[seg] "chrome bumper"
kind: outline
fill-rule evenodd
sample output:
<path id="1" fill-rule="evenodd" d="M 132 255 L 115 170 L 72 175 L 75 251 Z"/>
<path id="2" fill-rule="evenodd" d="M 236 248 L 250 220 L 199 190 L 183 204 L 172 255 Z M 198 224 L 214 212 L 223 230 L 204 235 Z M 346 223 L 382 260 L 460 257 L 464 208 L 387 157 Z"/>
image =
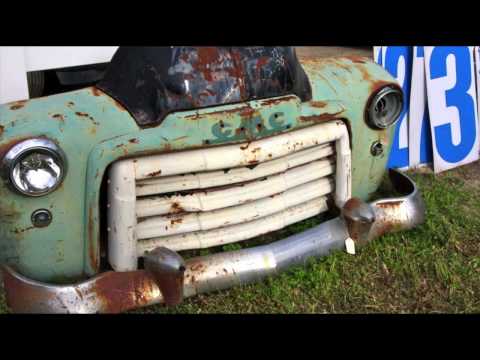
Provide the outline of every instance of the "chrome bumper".
<path id="1" fill-rule="evenodd" d="M 164 248 L 159 248 L 153 251 L 151 256 L 146 258 L 146 270 L 126 272 L 105 272 L 85 282 L 69 285 L 51 285 L 31 280 L 21 275 L 8 266 L 3 267 L 7 301 L 13 312 L 28 313 L 115 313 L 159 303 L 178 304 L 183 298 L 231 287 L 235 285 L 251 283 L 284 270 L 293 265 L 302 264 L 310 257 L 321 257 L 336 249 L 344 249 L 346 239 L 350 238 L 359 246 L 389 232 L 411 229 L 424 221 L 425 211 L 424 202 L 413 181 L 405 175 L 395 170 L 390 170 L 390 176 L 395 189 L 404 195 L 396 198 L 382 199 L 369 203 L 353 198 L 348 201 L 342 210 L 342 215 L 306 231 L 267 245 L 189 259 L 185 261 L 176 253 Z"/>

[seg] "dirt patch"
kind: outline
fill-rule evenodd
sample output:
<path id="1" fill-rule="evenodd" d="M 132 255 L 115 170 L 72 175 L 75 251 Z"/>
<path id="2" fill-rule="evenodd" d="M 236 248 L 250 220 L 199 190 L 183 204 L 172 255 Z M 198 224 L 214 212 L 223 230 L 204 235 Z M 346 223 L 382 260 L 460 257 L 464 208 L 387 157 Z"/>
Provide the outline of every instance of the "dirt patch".
<path id="1" fill-rule="evenodd" d="M 437 176 L 441 176 L 449 173 L 455 177 L 463 180 L 466 187 L 477 190 L 480 189 L 480 160 L 469 164 L 456 168 L 454 172 L 453 169 L 440 174 Z"/>

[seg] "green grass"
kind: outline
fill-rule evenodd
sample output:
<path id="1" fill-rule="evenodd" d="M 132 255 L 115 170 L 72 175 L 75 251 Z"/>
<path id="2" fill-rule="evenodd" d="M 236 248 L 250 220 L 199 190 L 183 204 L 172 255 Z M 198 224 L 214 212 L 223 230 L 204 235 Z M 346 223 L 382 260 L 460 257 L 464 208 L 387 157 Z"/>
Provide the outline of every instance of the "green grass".
<path id="1" fill-rule="evenodd" d="M 312 261 L 305 267 L 296 267 L 287 272 L 259 283 L 187 299 L 178 307 L 168 308 L 160 305 L 134 311 L 132 313 L 463 313 L 480 312 L 480 189 L 465 179 L 465 168 L 436 176 L 429 174 L 412 174 L 420 188 L 427 206 L 426 223 L 414 230 L 388 235 L 374 241 L 363 248 L 354 256 L 338 251 L 327 257 Z M 311 219 L 290 227 L 277 234 L 280 238 L 318 223 L 321 219 Z M 252 242 L 276 240 L 270 234 Z M 7 311 L 4 302 L 0 297 L 0 312 Z M 228 250 L 236 249 L 240 245 L 228 245 Z"/>
<path id="2" fill-rule="evenodd" d="M 10 313 L 8 312 L 10 312 L 6 304 L 4 293 L 3 294 L 2 289 L 0 289 L 0 314 Z"/>

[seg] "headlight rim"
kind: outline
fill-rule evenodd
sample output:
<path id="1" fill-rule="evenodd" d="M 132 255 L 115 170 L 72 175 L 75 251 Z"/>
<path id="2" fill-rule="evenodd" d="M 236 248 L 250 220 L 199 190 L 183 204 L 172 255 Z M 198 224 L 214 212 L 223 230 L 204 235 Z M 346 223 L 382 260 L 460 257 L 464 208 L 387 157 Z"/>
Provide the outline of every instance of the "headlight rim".
<path id="1" fill-rule="evenodd" d="M 53 141 L 47 138 L 30 138 L 19 142 L 12 146 L 6 153 L 2 159 L 0 173 L 2 178 L 6 181 L 10 188 L 19 194 L 30 197 L 39 197 L 47 195 L 56 190 L 64 181 L 68 169 L 66 156 L 63 150 Z M 12 176 L 13 176 L 13 170 L 19 161 L 30 154 L 36 152 L 46 154 L 53 157 L 60 165 L 61 173 L 59 178 L 55 185 L 45 191 L 36 193 L 27 192 L 18 187 Z"/>
<path id="2" fill-rule="evenodd" d="M 367 103 L 365 110 L 365 121 L 369 127 L 378 130 L 383 130 L 392 127 L 399 121 L 402 111 L 404 104 L 404 95 L 402 90 L 397 84 L 393 83 L 388 83 L 374 91 L 370 97 Z M 376 103 L 382 98 L 391 93 L 395 93 L 399 95 L 400 99 L 399 109 L 398 113 L 395 117 L 394 121 L 385 126 L 385 125 L 380 124 L 373 119 L 372 118 L 372 112 Z"/>

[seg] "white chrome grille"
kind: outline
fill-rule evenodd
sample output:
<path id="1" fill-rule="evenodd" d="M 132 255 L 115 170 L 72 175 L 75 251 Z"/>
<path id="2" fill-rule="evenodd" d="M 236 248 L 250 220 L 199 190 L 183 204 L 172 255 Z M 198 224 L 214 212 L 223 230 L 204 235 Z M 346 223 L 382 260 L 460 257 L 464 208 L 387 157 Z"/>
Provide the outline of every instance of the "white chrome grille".
<path id="1" fill-rule="evenodd" d="M 138 257 L 159 246 L 164 246 L 176 251 L 204 248 L 245 240 L 275 230 L 316 215 L 327 210 L 327 195 L 333 193 L 338 207 L 351 197 L 350 171 L 350 152 L 347 128 L 339 121 L 334 121 L 248 143 L 222 146 L 123 160 L 112 165 L 109 174 L 109 262 L 116 271 L 136 270 Z"/>

